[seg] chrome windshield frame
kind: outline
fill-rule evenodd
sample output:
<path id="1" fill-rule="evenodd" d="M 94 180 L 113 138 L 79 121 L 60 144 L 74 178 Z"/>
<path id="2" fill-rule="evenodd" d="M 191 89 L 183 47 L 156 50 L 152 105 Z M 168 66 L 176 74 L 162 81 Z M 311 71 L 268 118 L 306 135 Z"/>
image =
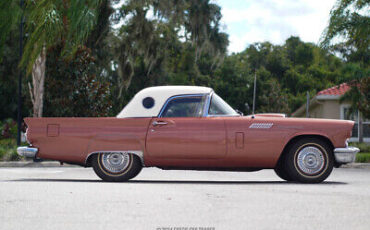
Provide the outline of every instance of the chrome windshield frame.
<path id="1" fill-rule="evenodd" d="M 204 106 L 203 113 L 203 117 L 208 117 L 209 115 L 208 113 L 210 105 L 211 99 L 214 93 L 214 91 L 212 91 L 208 94 L 207 95 L 206 102 Z"/>

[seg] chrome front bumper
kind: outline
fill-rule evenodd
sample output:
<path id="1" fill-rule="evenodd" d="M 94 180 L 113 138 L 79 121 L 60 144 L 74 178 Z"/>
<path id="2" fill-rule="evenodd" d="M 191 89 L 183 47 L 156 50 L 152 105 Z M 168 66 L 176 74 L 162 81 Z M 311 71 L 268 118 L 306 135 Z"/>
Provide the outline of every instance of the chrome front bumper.
<path id="1" fill-rule="evenodd" d="M 38 149 L 33 147 L 21 146 L 23 147 L 18 147 L 17 150 L 18 155 L 23 156 L 29 158 L 35 158 L 36 155 L 38 151 Z"/>
<path id="2" fill-rule="evenodd" d="M 347 147 L 345 148 L 335 148 L 334 150 L 334 154 L 336 162 L 339 163 L 344 164 L 354 162 L 356 158 L 356 154 L 360 151 L 358 148 L 354 147 Z"/>

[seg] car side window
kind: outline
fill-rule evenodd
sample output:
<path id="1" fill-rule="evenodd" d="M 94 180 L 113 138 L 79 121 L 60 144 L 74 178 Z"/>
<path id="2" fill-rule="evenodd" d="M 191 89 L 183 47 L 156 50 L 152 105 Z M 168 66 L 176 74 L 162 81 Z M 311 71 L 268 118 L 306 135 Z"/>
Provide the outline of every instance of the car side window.
<path id="1" fill-rule="evenodd" d="M 202 116 L 203 110 L 204 101 L 202 96 L 191 96 L 187 97 L 180 97 L 171 99 L 167 104 L 163 111 L 161 115 L 161 117 L 198 117 Z"/>

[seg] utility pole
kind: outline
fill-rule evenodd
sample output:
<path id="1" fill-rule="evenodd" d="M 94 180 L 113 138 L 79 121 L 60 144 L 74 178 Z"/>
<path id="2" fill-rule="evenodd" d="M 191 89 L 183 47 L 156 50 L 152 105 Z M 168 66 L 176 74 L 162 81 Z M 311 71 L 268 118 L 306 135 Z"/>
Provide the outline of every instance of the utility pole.
<path id="1" fill-rule="evenodd" d="M 255 113 L 255 105 L 256 101 L 255 103 L 256 97 L 256 72 L 255 70 L 254 77 L 254 89 L 253 98 L 253 102 L 252 115 L 256 114 Z"/>
<path id="2" fill-rule="evenodd" d="M 309 108 L 310 96 L 308 90 L 306 93 L 306 116 L 308 119 L 309 115 Z"/>
<path id="3" fill-rule="evenodd" d="M 361 110 L 357 110 L 358 124 L 358 133 L 359 143 L 363 143 L 363 120 L 362 115 L 360 111 Z"/>
<path id="4" fill-rule="evenodd" d="M 21 142 L 21 138 L 22 118 L 22 91 L 21 93 L 22 87 L 22 69 L 20 68 L 18 79 L 18 107 L 17 122 L 18 126 L 17 135 L 17 145 L 20 146 Z M 22 57 L 23 51 L 23 29 L 24 19 L 23 14 L 24 4 L 24 0 L 20 0 L 20 7 L 22 11 L 22 13 L 19 30 L 20 34 L 19 44 L 20 48 L 19 55 L 21 60 Z"/>

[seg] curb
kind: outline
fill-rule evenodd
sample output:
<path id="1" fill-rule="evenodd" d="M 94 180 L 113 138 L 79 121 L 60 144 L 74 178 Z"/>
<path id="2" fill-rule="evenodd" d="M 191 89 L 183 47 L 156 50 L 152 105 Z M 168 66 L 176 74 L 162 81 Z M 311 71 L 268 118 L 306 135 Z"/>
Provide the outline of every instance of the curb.
<path id="1" fill-rule="evenodd" d="M 75 165 L 65 164 L 65 162 L 62 166 L 58 161 L 44 161 L 40 162 L 26 161 L 8 161 L 6 162 L 0 162 L 0 168 L 5 167 L 32 167 L 36 168 L 49 167 L 79 167 Z"/>
<path id="2" fill-rule="evenodd" d="M 349 163 L 351 164 L 346 164 L 341 166 L 340 168 L 349 168 L 364 169 L 370 169 L 370 163 Z"/>

